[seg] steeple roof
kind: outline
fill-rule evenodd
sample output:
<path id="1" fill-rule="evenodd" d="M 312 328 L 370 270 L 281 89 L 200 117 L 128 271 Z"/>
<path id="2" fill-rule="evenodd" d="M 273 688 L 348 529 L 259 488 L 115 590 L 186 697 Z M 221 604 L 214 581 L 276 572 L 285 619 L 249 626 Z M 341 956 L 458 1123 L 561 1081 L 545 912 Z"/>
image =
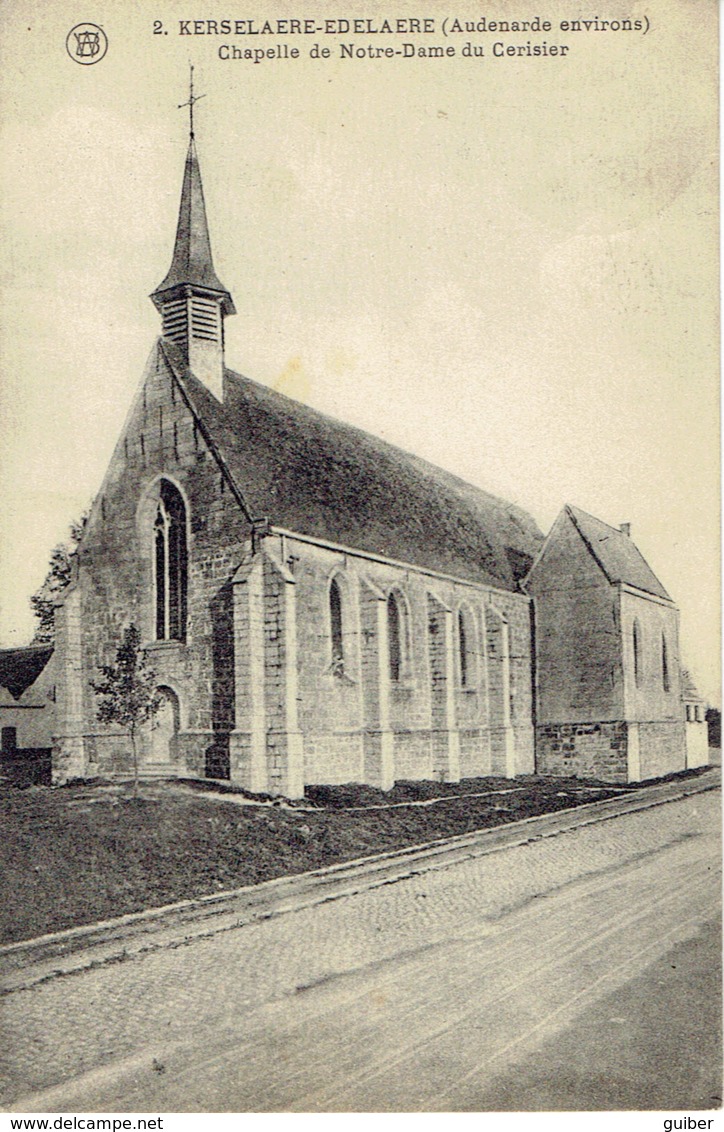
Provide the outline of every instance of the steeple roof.
<path id="1" fill-rule="evenodd" d="M 187 286 L 214 293 L 223 297 L 222 309 L 224 314 L 235 314 L 235 309 L 231 295 L 220 281 L 214 268 L 199 164 L 194 139 L 192 133 L 186 158 L 177 229 L 171 266 L 164 280 L 151 296 L 158 309 L 170 297 L 169 293 Z"/>

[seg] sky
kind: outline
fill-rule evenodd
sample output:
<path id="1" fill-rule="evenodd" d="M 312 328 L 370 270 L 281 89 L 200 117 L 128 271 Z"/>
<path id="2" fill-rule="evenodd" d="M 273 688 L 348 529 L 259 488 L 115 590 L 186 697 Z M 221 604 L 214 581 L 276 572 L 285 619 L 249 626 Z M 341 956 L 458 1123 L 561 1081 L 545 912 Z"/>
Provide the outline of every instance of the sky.
<path id="1" fill-rule="evenodd" d="M 648 31 L 562 31 L 558 24 L 581 6 L 495 0 L 471 10 L 405 3 L 258 3 L 237 13 L 240 19 L 429 17 L 434 33 L 246 36 L 179 35 L 179 20 L 237 17 L 214 0 L 191 12 L 173 0 L 92 2 L 5 0 L 0 39 L 2 301 L 0 305 L 0 645 L 25 644 L 34 632 L 27 598 L 44 578 L 50 551 L 96 494 L 160 324 L 149 298 L 170 264 L 187 138 L 188 63 L 196 67 L 196 132 L 217 273 L 234 297 L 238 314 L 226 322 L 229 367 L 395 443 L 528 510 L 545 533 L 566 502 L 615 525 L 630 521 L 634 540 L 682 611 L 682 656 L 706 698 L 719 704 L 719 475 L 717 215 L 717 5 L 715 0 L 670 0 L 597 6 L 601 19 L 648 19 Z M 85 18 L 104 28 L 108 52 L 96 65 L 78 65 L 65 50 L 68 32 Z M 549 33 L 452 33 L 450 19 L 551 19 Z M 341 44 L 455 47 L 455 57 L 341 58 Z M 298 47 L 298 59 L 221 60 L 219 46 Z M 528 43 L 569 46 L 563 57 L 497 57 L 493 47 Z M 466 42 L 484 47 L 483 58 L 462 55 Z M 310 59 L 313 45 L 330 48 L 330 58 Z"/>

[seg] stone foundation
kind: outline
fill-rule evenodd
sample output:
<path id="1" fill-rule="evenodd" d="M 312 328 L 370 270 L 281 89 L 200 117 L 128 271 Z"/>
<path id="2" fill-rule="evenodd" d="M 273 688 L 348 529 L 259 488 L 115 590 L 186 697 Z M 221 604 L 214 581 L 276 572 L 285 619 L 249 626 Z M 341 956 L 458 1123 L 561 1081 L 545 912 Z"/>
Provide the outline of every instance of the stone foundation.
<path id="1" fill-rule="evenodd" d="M 606 721 L 593 723 L 547 724 L 536 729 L 536 770 L 538 774 L 595 778 L 605 782 L 620 783 L 650 779 L 685 769 L 686 761 L 683 722 L 629 723 L 622 721 Z"/>

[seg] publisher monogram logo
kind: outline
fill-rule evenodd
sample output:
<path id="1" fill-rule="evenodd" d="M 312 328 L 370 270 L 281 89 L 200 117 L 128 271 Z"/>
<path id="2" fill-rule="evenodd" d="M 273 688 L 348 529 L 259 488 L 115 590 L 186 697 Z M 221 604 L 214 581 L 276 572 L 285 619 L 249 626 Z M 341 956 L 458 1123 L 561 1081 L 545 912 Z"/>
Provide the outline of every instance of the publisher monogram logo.
<path id="1" fill-rule="evenodd" d="M 102 28 L 92 23 L 81 23 L 72 28 L 66 39 L 66 48 L 71 58 L 76 62 L 83 65 L 89 65 L 99 62 L 106 54 L 108 47 L 108 39 Z"/>

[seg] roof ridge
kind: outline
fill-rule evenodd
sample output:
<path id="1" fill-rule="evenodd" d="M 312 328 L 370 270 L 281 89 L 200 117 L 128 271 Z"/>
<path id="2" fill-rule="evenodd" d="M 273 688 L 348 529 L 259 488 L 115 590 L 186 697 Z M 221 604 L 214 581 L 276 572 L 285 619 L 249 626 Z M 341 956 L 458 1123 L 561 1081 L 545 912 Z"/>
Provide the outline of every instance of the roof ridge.
<path id="1" fill-rule="evenodd" d="M 566 509 L 569 513 L 573 521 L 575 527 L 579 535 L 610 584 L 614 581 L 598 553 L 590 540 L 582 528 L 578 518 L 577 511 L 572 505 L 566 504 Z M 585 512 L 579 512 L 595 521 L 595 516 L 589 515 Z"/>
<path id="2" fill-rule="evenodd" d="M 631 536 L 600 519 L 570 504 L 566 504 L 564 509 L 590 553 L 610 583 L 630 585 L 643 592 L 653 594 L 670 602 L 672 599 Z M 590 523 L 595 530 L 602 528 L 618 538 L 609 540 L 609 535 L 594 542 L 585 528 Z M 601 548 L 603 544 L 607 544 L 604 552 Z"/>
<path id="3" fill-rule="evenodd" d="M 571 504 L 564 505 L 573 513 L 577 513 L 588 518 L 601 525 L 605 526 L 613 532 L 620 535 L 624 538 L 629 538 L 632 544 L 636 546 L 635 542 L 619 528 L 612 525 L 579 507 Z"/>
<path id="4" fill-rule="evenodd" d="M 187 378 L 193 376 L 188 365 L 182 362 L 180 367 L 173 353 L 180 353 L 173 343 L 161 337 L 158 342 L 165 361 L 194 418 L 198 423 L 205 441 L 225 477 L 228 481 L 233 493 L 250 523 L 254 521 L 251 510 L 241 489 L 238 485 L 209 428 L 209 424 L 205 416 L 198 408 L 187 386 Z"/>

